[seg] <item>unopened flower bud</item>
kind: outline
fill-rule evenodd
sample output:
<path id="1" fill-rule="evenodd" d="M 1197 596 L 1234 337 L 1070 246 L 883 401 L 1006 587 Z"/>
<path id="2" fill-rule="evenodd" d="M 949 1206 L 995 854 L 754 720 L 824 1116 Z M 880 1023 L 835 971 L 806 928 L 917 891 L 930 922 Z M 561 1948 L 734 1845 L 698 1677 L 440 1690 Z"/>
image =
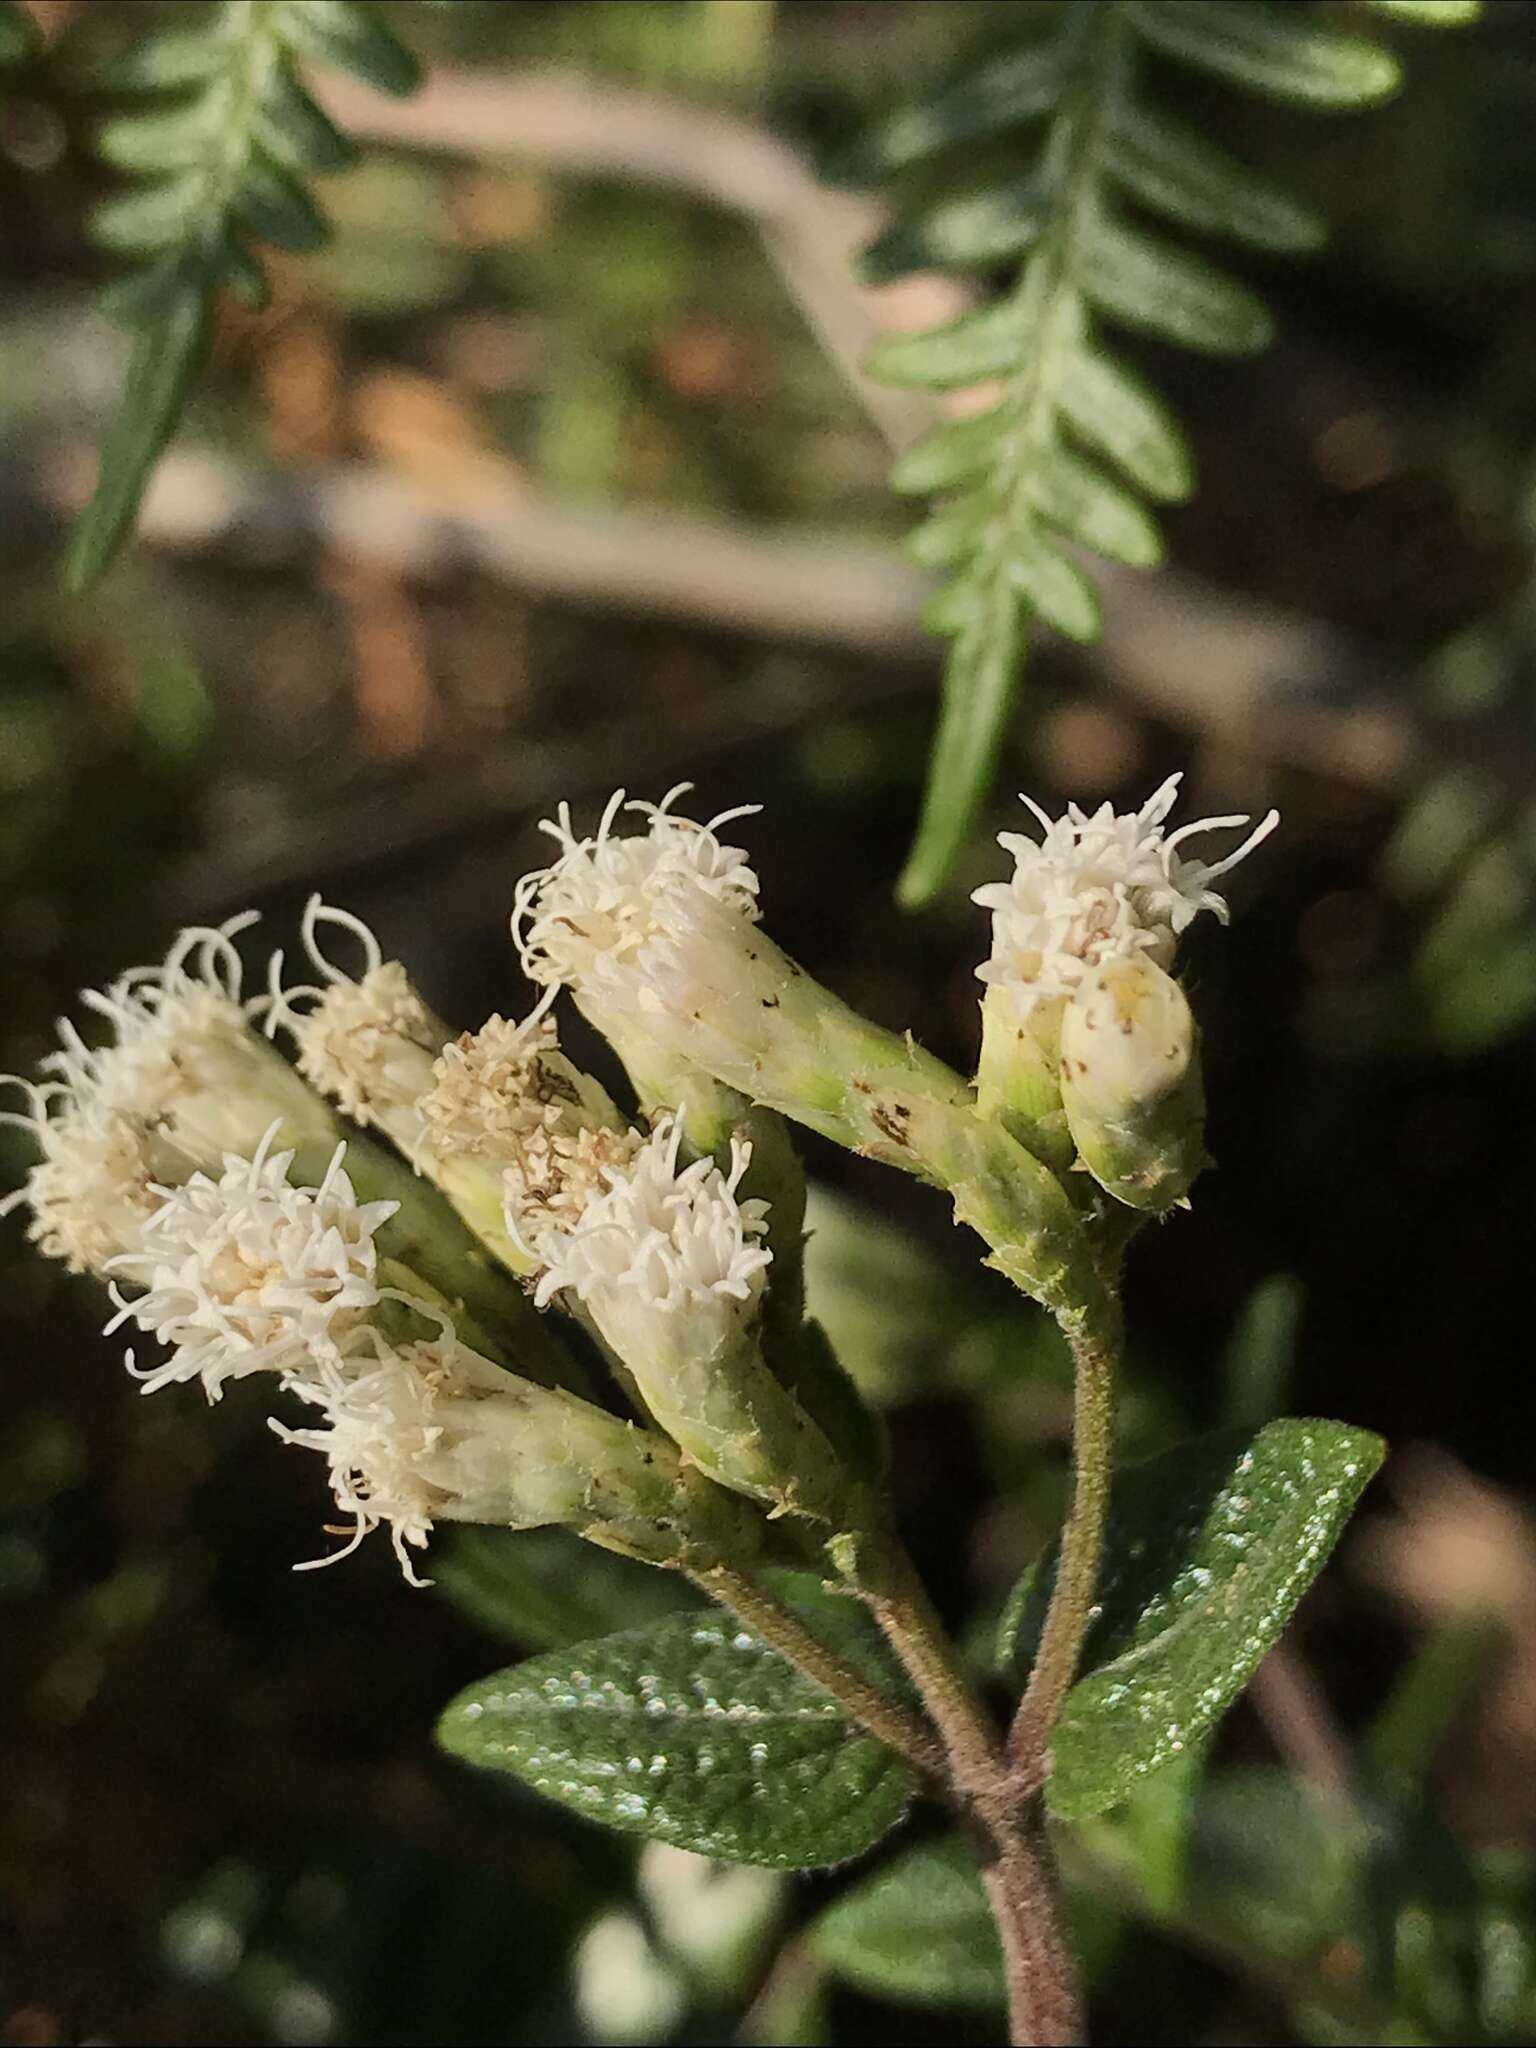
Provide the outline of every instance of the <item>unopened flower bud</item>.
<path id="1" fill-rule="evenodd" d="M 1134 1208 L 1157 1212 L 1181 1201 L 1206 1160 L 1203 1140 L 1204 1108 L 1195 1024 L 1185 995 L 1175 980 L 1148 957 L 1112 962 L 1085 975 L 1063 1013 L 1061 1032 L 1062 1098 L 1070 1130 L 1083 1162 L 1106 1191 Z"/>

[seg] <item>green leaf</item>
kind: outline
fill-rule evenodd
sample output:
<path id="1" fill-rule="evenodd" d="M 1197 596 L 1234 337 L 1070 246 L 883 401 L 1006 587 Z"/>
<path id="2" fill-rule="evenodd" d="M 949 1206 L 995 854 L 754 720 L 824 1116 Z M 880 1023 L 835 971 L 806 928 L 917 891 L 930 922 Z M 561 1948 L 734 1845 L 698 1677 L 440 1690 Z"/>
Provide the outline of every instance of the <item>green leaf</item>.
<path id="1" fill-rule="evenodd" d="M 958 1839 L 909 1849 L 845 1894 L 813 1923 L 808 1938 L 813 1953 L 837 1976 L 876 1997 L 915 2002 L 999 2008 L 1005 1997 L 1002 1955 L 974 1859 Z"/>
<path id="2" fill-rule="evenodd" d="M 1103 312 L 1130 327 L 1206 354 L 1246 354 L 1266 347 L 1273 335 L 1273 323 L 1261 300 L 1205 262 L 1151 236 L 1101 215 L 1094 222 L 1083 273 L 1084 290 Z"/>
<path id="3" fill-rule="evenodd" d="M 885 176 L 945 150 L 1023 125 L 1053 110 L 1069 75 L 1067 52 L 1060 38 L 988 61 L 920 105 L 903 108 L 857 145 L 839 174 L 864 180 Z"/>
<path id="4" fill-rule="evenodd" d="M 1018 307 L 1008 300 L 937 329 L 885 336 L 869 351 L 865 366 L 869 375 L 894 384 L 922 388 L 948 388 L 969 385 L 1000 375 L 1015 367 L 1025 335 Z"/>
<path id="5" fill-rule="evenodd" d="M 1178 426 L 1154 394 L 1132 373 L 1101 352 L 1081 344 L 1072 356 L 1057 391 L 1062 414 L 1075 433 L 1092 448 L 1116 462 L 1131 481 L 1150 495 L 1166 502 L 1187 498 L 1194 482 L 1187 448 Z"/>
<path id="6" fill-rule="evenodd" d="M 1255 1288 L 1244 1307 L 1223 1356 L 1220 1376 L 1225 1385 L 1224 1420 L 1229 1426 L 1256 1429 L 1276 1416 L 1284 1402 L 1294 1360 L 1295 1344 L 1303 1299 L 1302 1287 L 1292 1276 L 1275 1275 Z"/>
<path id="7" fill-rule="evenodd" d="M 1162 52 L 1260 94 L 1287 102 L 1331 110 L 1369 106 L 1390 97 L 1400 84 L 1401 70 L 1394 56 L 1379 45 L 1321 27 L 1293 0 L 1273 7 L 1264 0 L 1133 0 L 1131 17 L 1138 32 Z"/>
<path id="8" fill-rule="evenodd" d="M 1327 233 L 1316 212 L 1280 189 L 1223 150 L 1133 100 L 1117 108 L 1106 145 L 1106 171 L 1146 207 L 1194 231 L 1225 235 L 1264 250 L 1302 254 L 1320 247 Z"/>
<path id="9" fill-rule="evenodd" d="M 941 425 L 899 459 L 890 476 L 891 488 L 903 493 L 918 495 L 944 490 L 985 470 L 996 456 L 998 437 L 1006 418 L 1003 407 L 993 407 L 985 412 Z"/>
<path id="10" fill-rule="evenodd" d="M 902 1818 L 915 1787 L 909 1770 L 889 1749 L 851 1723 L 833 1698 L 731 1618 L 711 1614 L 665 1621 L 536 1659 L 476 1683 L 453 1701 L 439 1724 L 439 1740 L 449 1752 L 482 1767 L 507 1771 L 543 1794 L 597 1822 L 720 1859 L 803 1869 L 834 1865 L 865 1853 Z"/>
<path id="11" fill-rule="evenodd" d="M 33 55 L 41 47 L 41 39 L 32 17 L 12 0 L 0 0 L 0 68 L 14 65 Z"/>
<path id="12" fill-rule="evenodd" d="M 956 584 L 940 595 L 949 610 L 939 616 L 931 606 L 924 617 L 933 630 L 950 630 L 940 619 L 954 617 L 957 636 L 945 671 L 943 704 L 917 836 L 898 885 L 898 900 L 909 905 L 925 902 L 946 876 L 990 782 L 1022 666 L 1026 642 L 1026 622 L 1020 605 L 1004 590 L 987 599 L 968 584 Z"/>
<path id="13" fill-rule="evenodd" d="M 1482 10 L 1481 0 L 1368 0 L 1379 12 L 1414 26 L 1437 27 L 1466 25 L 1480 18 Z"/>
<path id="14" fill-rule="evenodd" d="M 291 171 L 334 171 L 357 161 L 358 147 L 339 129 L 285 67 L 277 67 L 272 74 L 255 121 L 254 136 L 257 145 L 278 164 Z"/>
<path id="15" fill-rule="evenodd" d="M 198 26 L 143 36 L 102 64 L 97 74 L 105 91 L 130 92 L 172 90 L 205 81 L 221 72 L 228 62 L 227 36 L 221 32 L 226 17 L 204 14 Z"/>
<path id="16" fill-rule="evenodd" d="M 968 556 L 975 551 L 986 523 L 994 516 L 990 501 L 984 493 L 975 493 L 942 503 L 908 538 L 907 548 L 912 558 L 925 567 L 940 568 Z"/>
<path id="17" fill-rule="evenodd" d="M 435 1588 L 480 1626 L 532 1651 L 557 1649 L 624 1626 L 633 1626 L 703 1603 L 687 1580 L 582 1542 L 574 1533 L 557 1527 L 520 1531 L 456 1524 L 434 1548 L 432 1574 Z"/>
<path id="18" fill-rule="evenodd" d="M 107 198 L 92 216 L 92 234 L 103 246 L 127 253 L 155 253 L 172 243 L 190 240 L 195 231 L 203 194 L 203 181 L 199 173 L 189 172 Z"/>
<path id="19" fill-rule="evenodd" d="M 78 592 L 93 583 L 110 560 L 134 518 L 149 475 L 175 427 L 187 393 L 200 368 L 206 349 L 209 325 L 208 299 L 199 281 L 191 281 L 165 303 L 156 319 L 141 328 L 135 340 L 120 407 L 102 450 L 97 486 L 73 533 L 64 571 L 68 585 Z"/>
<path id="20" fill-rule="evenodd" d="M 253 154 L 234 198 L 234 213 L 251 230 L 273 246 L 304 254 L 323 245 L 327 235 L 327 221 L 301 184 L 271 162 Z"/>
<path id="21" fill-rule="evenodd" d="M 1379 1437 L 1335 1422 L 1285 1420 L 1258 1432 L 1222 1431 L 1123 1472 L 1115 1482 L 1097 1612 L 1084 1651 L 1085 1674 L 1073 1687 L 1053 1737 L 1049 1803 L 1065 1819 L 1084 1819 L 1117 1803 L 1143 1779 L 1205 1737 L 1243 1688 L 1325 1560 L 1385 1451 Z M 1004 1615 L 999 1654 L 1015 1668 L 1033 1654 L 1056 1569 L 1054 1556 L 1019 1583 Z"/>
<path id="22" fill-rule="evenodd" d="M 395 96 L 407 96 L 419 86 L 422 74 L 415 58 L 367 8 L 350 0 L 285 0 L 279 32 L 297 53 L 319 64 L 343 70 L 379 90 Z"/>
<path id="23" fill-rule="evenodd" d="M 201 160 L 227 113 L 221 95 L 210 94 L 160 110 L 141 111 L 106 122 L 97 136 L 98 154 L 118 168 L 138 174 L 181 171 Z"/>
<path id="24" fill-rule="evenodd" d="M 1044 620 L 1066 636 L 1084 644 L 1098 639 L 1102 624 L 1098 594 L 1093 584 L 1075 565 L 1046 542 L 1028 534 L 1020 534 L 1007 567 L 1012 583 Z"/>
<path id="25" fill-rule="evenodd" d="M 1032 181 L 996 187 L 942 204 L 913 221 L 899 224 L 864 250 L 857 271 L 865 283 L 880 284 L 916 270 L 939 268 L 982 268 L 1025 253 L 1039 239 L 1044 217 L 1039 189 Z"/>
<path id="26" fill-rule="evenodd" d="M 1042 458 L 1029 480 L 1030 500 L 1050 525 L 1101 554 L 1135 567 L 1154 567 L 1162 558 L 1162 543 L 1155 524 L 1138 503 L 1090 463 L 1059 447 Z"/>

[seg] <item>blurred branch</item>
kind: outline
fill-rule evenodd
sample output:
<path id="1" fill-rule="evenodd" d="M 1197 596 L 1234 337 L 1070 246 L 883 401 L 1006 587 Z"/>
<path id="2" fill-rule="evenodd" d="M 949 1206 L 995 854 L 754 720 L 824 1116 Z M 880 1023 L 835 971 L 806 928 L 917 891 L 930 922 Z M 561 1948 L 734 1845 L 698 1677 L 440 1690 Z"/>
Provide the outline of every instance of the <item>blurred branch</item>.
<path id="1" fill-rule="evenodd" d="M 435 73 L 411 103 L 383 103 L 344 80 L 328 76 L 307 81 L 335 120 L 360 140 L 475 157 L 509 157 L 570 174 L 658 185 L 706 199 L 753 222 L 790 296 L 880 432 L 893 448 L 904 448 L 926 431 L 937 411 L 926 396 L 879 385 L 862 373 L 863 356 L 889 326 L 898 294 L 861 288 L 852 275 L 852 258 L 885 224 L 884 208 L 871 197 L 826 188 L 792 147 L 753 123 L 714 110 L 566 72 L 503 74 L 446 70 Z M 924 321 L 943 316 L 942 297 L 961 310 L 968 294 L 936 276 L 928 284 Z"/>

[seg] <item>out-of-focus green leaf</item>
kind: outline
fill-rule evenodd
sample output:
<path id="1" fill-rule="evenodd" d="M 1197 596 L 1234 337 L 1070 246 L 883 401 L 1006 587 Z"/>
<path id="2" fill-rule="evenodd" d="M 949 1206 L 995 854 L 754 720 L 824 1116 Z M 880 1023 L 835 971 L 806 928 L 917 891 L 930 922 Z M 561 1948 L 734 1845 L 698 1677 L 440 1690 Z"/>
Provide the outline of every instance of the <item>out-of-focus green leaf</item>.
<path id="1" fill-rule="evenodd" d="M 1135 0 L 1136 29 L 1159 50 L 1247 90 L 1290 103 L 1332 110 L 1370 106 L 1392 95 L 1401 82 L 1401 70 L 1393 55 L 1377 43 L 1329 30 L 1313 18 L 1309 10 L 1292 4 L 1273 5 L 1267 0 Z"/>
<path id="2" fill-rule="evenodd" d="M 1224 1386 L 1224 1420 L 1230 1427 L 1255 1429 L 1276 1416 L 1283 1404 L 1292 1366 L 1302 1303 L 1302 1289 L 1291 1276 L 1275 1275 L 1256 1287 L 1243 1309 L 1223 1357 L 1220 1375 Z"/>
<path id="3" fill-rule="evenodd" d="M 1084 1819 L 1117 1803 L 1149 1775 L 1203 1740 L 1243 1688 L 1324 1562 L 1385 1451 L 1380 1438 L 1337 1422 L 1285 1420 L 1258 1431 L 1222 1431 L 1123 1472 L 1114 1486 L 1096 1613 L 1084 1650 L 1084 1674 L 1073 1687 L 1053 1736 L 1048 1800 L 1062 1818 Z M 1054 1581 L 1055 1555 L 1026 1575 L 1010 1599 L 999 1636 L 1000 1659 L 1018 1671 L 1033 1655 Z"/>
<path id="4" fill-rule="evenodd" d="M 433 1554 L 432 1577 L 435 1588 L 481 1626 L 531 1651 L 551 1650 L 704 1603 L 687 1581 L 583 1542 L 569 1531 L 553 1528 L 517 1532 L 463 1524 L 439 1535 Z"/>
<path id="5" fill-rule="evenodd" d="M 974 1859 L 961 1841 L 956 1839 L 907 1850 L 839 1899 L 814 1923 L 809 1937 L 815 1954 L 839 1977 L 874 1996 L 923 2003 L 1000 2007 L 1004 1999 L 1003 1963 L 998 1938 Z"/>

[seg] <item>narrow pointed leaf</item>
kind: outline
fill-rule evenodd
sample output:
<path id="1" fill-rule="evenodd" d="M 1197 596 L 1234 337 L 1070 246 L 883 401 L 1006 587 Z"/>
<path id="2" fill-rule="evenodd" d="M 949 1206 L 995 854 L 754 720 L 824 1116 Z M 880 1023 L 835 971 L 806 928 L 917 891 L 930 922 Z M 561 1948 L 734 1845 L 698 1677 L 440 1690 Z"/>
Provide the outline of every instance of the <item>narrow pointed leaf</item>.
<path id="1" fill-rule="evenodd" d="M 904 494 L 925 495 L 961 483 L 988 468 L 997 455 L 999 436 L 1005 421 L 1004 409 L 997 407 L 963 420 L 948 422 L 933 431 L 898 460 L 890 476 L 891 487 Z"/>
<path id="2" fill-rule="evenodd" d="M 208 299 L 199 282 L 193 279 L 165 302 L 157 319 L 141 328 L 136 339 L 120 406 L 102 450 L 97 488 L 73 532 L 66 564 L 66 580 L 75 591 L 89 587 L 111 559 L 134 518 L 148 478 L 177 421 L 188 390 L 202 363 L 208 336 Z"/>
<path id="3" fill-rule="evenodd" d="M 471 1686 L 452 1703 L 439 1724 L 439 1739 L 450 1752 L 475 1765 L 509 1772 L 546 1796 L 598 1822 L 713 1857 L 785 1868 L 818 1868 L 846 1861 L 871 1847 L 901 1819 L 914 1788 L 911 1772 L 889 1749 L 851 1723 L 833 1698 L 729 1617 L 708 1614 L 672 1619 L 537 1658 Z"/>
<path id="4" fill-rule="evenodd" d="M 1046 622 L 1067 637 L 1083 644 L 1097 640 L 1102 628 L 1101 606 L 1093 583 L 1072 562 L 1042 538 L 1025 533 L 1018 536 L 1007 567 L 1015 589 Z"/>
<path id="5" fill-rule="evenodd" d="M 1042 456 L 1028 480 L 1031 502 L 1050 525 L 1101 554 L 1134 567 L 1154 567 L 1162 558 L 1161 540 L 1154 522 L 1137 502 L 1090 463 L 1061 448 Z"/>
<path id="6" fill-rule="evenodd" d="M 170 90 L 201 82 L 216 75 L 227 63 L 227 50 L 216 17 L 205 17 L 200 26 L 140 37 L 95 69 L 94 75 L 105 91 L 122 92 Z"/>
<path id="7" fill-rule="evenodd" d="M 1275 7 L 1266 0 L 1134 0 L 1131 19 L 1146 40 L 1167 54 L 1255 92 L 1287 102 L 1323 108 L 1345 109 L 1372 105 L 1390 96 L 1400 84 L 1401 70 L 1393 54 L 1375 43 L 1322 27 L 1291 0 Z"/>
<path id="8" fill-rule="evenodd" d="M 1127 102 L 1117 109 L 1107 144 L 1105 163 L 1110 175 L 1146 207 L 1193 231 L 1225 235 L 1262 249 L 1296 254 L 1317 249 L 1326 237 L 1320 216 L 1223 150 L 1136 102 Z"/>
<path id="9" fill-rule="evenodd" d="M 1007 587 L 982 594 L 969 587 L 940 601 L 952 605 L 959 629 L 945 668 L 943 703 L 917 836 L 898 885 L 898 898 L 910 906 L 927 901 L 943 881 L 990 785 L 1007 720 L 1014 701 L 1026 648 L 1026 620 L 1023 608 Z M 931 607 L 925 617 L 941 632 Z"/>
<path id="10" fill-rule="evenodd" d="M 341 132 L 285 66 L 277 66 L 270 75 L 254 129 L 256 143 L 276 162 L 289 171 L 328 171 L 342 168 L 355 161 L 359 152 L 351 139 Z"/>
<path id="11" fill-rule="evenodd" d="M 235 214 L 256 234 L 276 247 L 300 253 L 313 251 L 324 244 L 328 233 L 326 219 L 300 183 L 275 165 L 254 155 L 246 170 L 235 199 Z"/>
<path id="12" fill-rule="evenodd" d="M 134 254 L 159 251 L 169 244 L 185 240 L 195 229 L 207 186 L 202 171 L 191 171 L 175 177 L 162 179 L 149 186 L 115 195 L 98 205 L 90 221 L 93 238 L 105 247 Z"/>
<path id="13" fill-rule="evenodd" d="M 1161 401 L 1132 373 L 1098 350 L 1083 345 L 1074 352 L 1058 388 L 1060 410 L 1077 435 L 1093 448 L 1117 463 L 1129 479 L 1150 495 L 1171 503 L 1187 498 L 1192 487 L 1192 468 L 1183 434 Z"/>
<path id="14" fill-rule="evenodd" d="M 909 536 L 906 546 L 911 557 L 924 567 L 939 569 L 972 556 L 979 547 L 988 521 L 995 515 L 986 494 L 974 493 L 942 504 Z"/>
<path id="15" fill-rule="evenodd" d="M 1415 26 L 1438 27 L 1467 25 L 1479 18 L 1482 11 L 1481 0 L 1368 0 L 1379 12 Z"/>
<path id="16" fill-rule="evenodd" d="M 1044 115 L 1053 109 L 1066 83 L 1068 53 L 1059 37 L 991 61 L 917 106 L 904 108 L 858 144 L 841 169 L 844 175 L 866 179 L 882 177 L 952 147 L 1003 132 Z"/>
<path id="17" fill-rule="evenodd" d="M 812 1925 L 808 1937 L 813 1954 L 838 1977 L 875 1997 L 914 2002 L 998 2008 L 1005 1998 L 1002 1952 L 975 1861 L 963 1842 L 953 1839 L 908 1850 L 834 1902 Z"/>
<path id="18" fill-rule="evenodd" d="M 1273 336 L 1273 325 L 1267 310 L 1253 294 L 1196 257 L 1102 216 L 1095 224 L 1086 256 L 1084 290 L 1103 312 L 1129 326 L 1206 354 L 1247 354 L 1265 347 Z"/>
<path id="19" fill-rule="evenodd" d="M 124 170 L 141 174 L 174 171 L 203 162 L 226 114 L 223 95 L 211 92 L 185 104 L 139 111 L 105 123 L 97 135 L 97 151 L 107 161 Z"/>
<path id="20" fill-rule="evenodd" d="M 1223 1431 L 1126 1470 L 1115 1481 L 1097 1612 L 1085 1647 L 1084 1674 L 1073 1687 L 1053 1736 L 1048 1802 L 1065 1819 L 1085 1819 L 1125 1799 L 1141 1780 L 1203 1740 L 1242 1690 L 1327 1557 L 1385 1452 L 1379 1437 L 1334 1422 L 1285 1420 L 1258 1431 Z M 1038 1641 L 1055 1569 L 1054 1554 L 1016 1586 L 1000 1629 L 999 1653 L 1016 1672 L 1028 1663 Z"/>
<path id="21" fill-rule="evenodd" d="M 940 389 L 964 386 L 1006 373 L 1017 364 L 1022 342 L 1020 308 L 1007 300 L 939 328 L 884 337 L 870 351 L 865 365 L 869 375 L 897 385 Z"/>
<path id="22" fill-rule="evenodd" d="M 312 61 L 348 72 L 364 83 L 395 96 L 409 95 L 420 84 L 421 72 L 415 57 L 366 7 L 351 0 L 285 0 L 279 33 L 295 50 Z"/>
<path id="23" fill-rule="evenodd" d="M 1039 188 L 1030 182 L 995 187 L 941 204 L 909 222 L 901 223 L 873 243 L 862 255 L 857 268 L 865 283 L 878 284 L 917 270 L 939 268 L 984 268 L 1026 252 L 1039 238 L 1045 216 Z"/>

